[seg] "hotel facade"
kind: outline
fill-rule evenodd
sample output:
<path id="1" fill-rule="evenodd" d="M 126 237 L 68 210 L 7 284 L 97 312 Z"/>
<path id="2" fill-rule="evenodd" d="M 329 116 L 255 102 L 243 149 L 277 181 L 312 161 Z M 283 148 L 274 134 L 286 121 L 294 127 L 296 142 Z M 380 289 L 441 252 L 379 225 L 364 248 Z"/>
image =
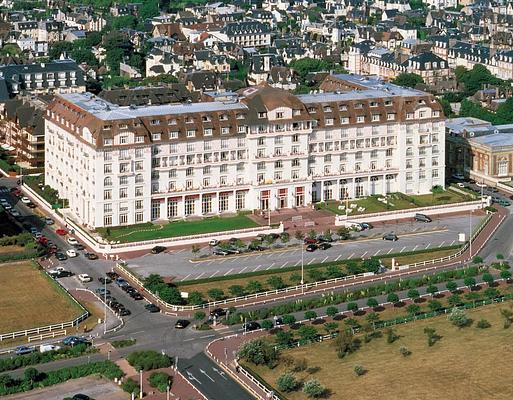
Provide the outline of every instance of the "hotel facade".
<path id="1" fill-rule="evenodd" d="M 89 93 L 59 94 L 48 108 L 45 118 L 45 183 L 58 190 L 60 197 L 69 199 L 70 209 L 77 222 L 92 228 L 228 213 L 309 206 L 313 203 L 397 192 L 416 194 L 429 193 L 433 186 L 444 184 L 445 155 L 444 148 L 445 124 L 441 107 L 434 97 L 426 93 L 352 75 L 338 75 L 337 82 L 347 82 L 347 89 L 329 93 L 298 95 L 264 85 L 244 89 L 233 95 L 198 103 L 145 106 L 116 106 Z"/>

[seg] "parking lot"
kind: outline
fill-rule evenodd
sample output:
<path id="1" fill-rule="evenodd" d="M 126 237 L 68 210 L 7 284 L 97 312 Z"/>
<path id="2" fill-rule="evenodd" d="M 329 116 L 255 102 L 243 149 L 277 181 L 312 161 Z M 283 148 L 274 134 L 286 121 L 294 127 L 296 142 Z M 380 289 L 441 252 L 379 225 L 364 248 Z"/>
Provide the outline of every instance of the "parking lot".
<path id="1" fill-rule="evenodd" d="M 431 223 L 405 222 L 378 227 L 358 233 L 353 233 L 354 239 L 333 243 L 331 248 L 309 252 L 303 251 L 303 257 L 305 265 L 376 256 L 452 246 L 458 243 L 458 233 L 464 233 L 468 236 L 471 226 L 475 228 L 482 219 L 482 215 L 469 215 L 435 218 Z M 300 265 L 302 252 L 298 241 L 291 237 L 289 245 L 296 243 L 296 246 L 286 247 L 273 251 L 254 252 L 225 256 L 211 256 L 212 249 L 208 246 L 202 248 L 199 253 L 193 255 L 190 249 L 184 249 L 156 254 L 147 254 L 141 257 L 130 260 L 129 265 L 132 270 L 143 276 L 155 273 L 165 276 L 171 276 L 178 280 L 191 280 L 225 275 L 274 269 Z M 399 236 L 396 242 L 382 240 L 382 235 L 389 232 L 394 232 Z"/>

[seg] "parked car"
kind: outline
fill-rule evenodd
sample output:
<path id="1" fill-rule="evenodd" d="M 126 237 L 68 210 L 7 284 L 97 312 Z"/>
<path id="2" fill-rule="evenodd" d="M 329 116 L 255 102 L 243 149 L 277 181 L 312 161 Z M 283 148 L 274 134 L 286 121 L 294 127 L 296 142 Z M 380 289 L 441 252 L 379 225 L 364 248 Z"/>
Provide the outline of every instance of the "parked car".
<path id="1" fill-rule="evenodd" d="M 281 317 L 274 317 L 274 326 L 279 326 L 283 325 L 283 318 Z"/>
<path id="2" fill-rule="evenodd" d="M 414 216 L 415 221 L 423 222 L 427 223 L 432 222 L 432 219 L 428 216 L 424 214 L 418 213 Z"/>
<path id="3" fill-rule="evenodd" d="M 501 198 L 498 203 L 502 206 L 505 207 L 507 207 L 511 205 L 511 204 L 508 200 L 504 199 Z"/>
<path id="4" fill-rule="evenodd" d="M 360 225 L 363 231 L 364 230 L 373 229 L 373 225 L 370 223 L 362 222 L 364 223 L 360 223 Z"/>
<path id="5" fill-rule="evenodd" d="M 326 243 L 333 242 L 333 238 L 330 236 L 326 236 L 322 235 L 317 237 L 317 242 L 320 243 Z"/>
<path id="6" fill-rule="evenodd" d="M 74 345 L 81 344 L 91 345 L 91 342 L 86 339 L 82 337 L 72 336 L 68 336 L 62 340 L 62 343 L 67 346 L 71 346 L 73 347 Z"/>
<path id="7" fill-rule="evenodd" d="M 329 243 L 325 242 L 321 243 L 318 246 L 319 249 L 324 250 L 331 248 L 333 246 Z"/>
<path id="8" fill-rule="evenodd" d="M 108 271 L 110 272 L 106 272 L 106 276 L 113 280 L 117 279 L 118 277 L 119 279 L 119 274 L 117 274 L 117 273 L 113 271 Z"/>
<path id="9" fill-rule="evenodd" d="M 98 288 L 94 291 L 98 294 L 102 296 L 106 295 L 110 295 L 110 293 L 111 293 L 109 289 L 102 288 Z"/>
<path id="10" fill-rule="evenodd" d="M 253 251 L 262 251 L 267 249 L 263 246 L 255 243 L 250 243 L 248 246 L 248 250 Z"/>
<path id="11" fill-rule="evenodd" d="M 64 236 L 68 234 L 68 231 L 67 230 L 62 228 L 59 228 L 55 230 L 56 234 L 61 235 L 59 236 Z"/>
<path id="12" fill-rule="evenodd" d="M 79 244 L 78 240 L 72 237 L 68 237 L 70 238 L 67 238 L 67 243 L 71 245 L 75 245 Z"/>
<path id="13" fill-rule="evenodd" d="M 130 297 L 134 300 L 138 301 L 143 299 L 143 297 L 139 292 L 135 291 L 130 293 L 129 292 Z"/>
<path id="14" fill-rule="evenodd" d="M 80 394 L 76 394 L 70 399 L 73 400 L 94 400 L 91 397 L 85 394 L 84 394 L 78 393 Z"/>
<path id="15" fill-rule="evenodd" d="M 36 348 L 31 346 L 26 346 L 22 345 L 16 347 L 15 352 L 16 355 L 21 355 L 28 354 L 32 353 L 36 351 Z"/>
<path id="16" fill-rule="evenodd" d="M 131 311 L 127 309 L 121 309 L 119 312 L 120 315 L 123 316 L 127 316 L 131 314 Z"/>
<path id="17" fill-rule="evenodd" d="M 320 247 L 316 244 L 310 244 L 306 246 L 305 250 L 308 252 L 313 252 L 319 248 Z"/>
<path id="18" fill-rule="evenodd" d="M 317 239 L 311 238 L 305 238 L 304 240 L 304 244 L 315 244 L 317 243 Z"/>
<path id="19" fill-rule="evenodd" d="M 210 316 L 213 317 L 219 318 L 226 315 L 226 310 L 221 308 L 216 308 L 210 312 Z"/>
<path id="20" fill-rule="evenodd" d="M 465 176 L 462 174 L 460 173 L 456 173 L 452 175 L 452 178 L 459 180 L 465 180 Z"/>
<path id="21" fill-rule="evenodd" d="M 220 255 L 225 256 L 229 254 L 229 252 L 223 249 L 215 248 L 213 250 L 213 254 L 216 255 Z"/>
<path id="22" fill-rule="evenodd" d="M 122 287 L 127 286 L 129 286 L 129 284 L 125 279 L 118 277 L 115 281 L 116 285 L 117 285 L 122 288 Z"/>
<path id="23" fill-rule="evenodd" d="M 61 349 L 61 346 L 50 344 L 43 345 L 45 344 L 39 346 L 39 352 L 43 353 L 46 352 L 51 351 L 55 351 Z"/>
<path id="24" fill-rule="evenodd" d="M 397 241 L 398 240 L 398 236 L 394 233 L 387 233 L 382 236 L 383 240 L 393 241 Z"/>
<path id="25" fill-rule="evenodd" d="M 209 246 L 216 246 L 220 243 L 219 240 L 215 239 L 211 239 L 209 242 Z"/>
<path id="26" fill-rule="evenodd" d="M 153 254 L 157 254 L 162 252 L 166 250 L 166 247 L 160 246 L 156 246 L 152 248 L 151 253 Z"/>
<path id="27" fill-rule="evenodd" d="M 77 250 L 84 250 L 85 248 L 81 243 L 77 243 L 79 244 L 74 245 L 74 248 Z"/>
<path id="28" fill-rule="evenodd" d="M 52 225 L 54 224 L 54 220 L 53 219 L 49 217 L 45 217 L 45 219 L 44 220 L 46 225 Z"/>
<path id="29" fill-rule="evenodd" d="M 78 256 L 77 252 L 73 249 L 68 249 L 66 252 L 66 254 L 68 257 L 73 258 Z"/>
<path id="30" fill-rule="evenodd" d="M 20 199 L 22 203 L 27 204 L 31 203 L 31 200 L 27 197 L 23 196 L 25 197 L 21 197 L 21 199 Z"/>
<path id="31" fill-rule="evenodd" d="M 120 288 L 127 293 L 130 293 L 136 290 L 135 288 L 134 288 L 130 285 L 125 285 Z"/>
<path id="32" fill-rule="evenodd" d="M 92 280 L 92 278 L 87 274 L 79 274 L 78 277 L 79 280 L 83 283 L 91 282 Z"/>
<path id="33" fill-rule="evenodd" d="M 65 270 L 65 268 L 63 267 L 57 266 L 59 267 L 56 267 L 48 271 L 48 272 L 50 275 L 59 273 L 60 272 Z"/>
<path id="34" fill-rule="evenodd" d="M 175 326 L 176 329 L 185 329 L 190 323 L 190 321 L 183 319 L 181 319 L 176 321 Z"/>
<path id="35" fill-rule="evenodd" d="M 249 321 L 242 325 L 243 330 L 248 331 L 252 331 L 260 329 L 261 327 L 259 323 L 255 321 Z"/>
<path id="36" fill-rule="evenodd" d="M 223 250 L 229 253 L 227 254 L 240 254 L 241 251 L 237 248 L 233 246 L 231 246 L 226 248 Z"/>
<path id="37" fill-rule="evenodd" d="M 64 253 L 60 252 L 57 252 L 55 255 L 57 259 L 57 260 L 62 261 L 68 260 L 66 259 L 68 258 Z"/>
<path id="38" fill-rule="evenodd" d="M 95 260 L 99 258 L 98 257 L 95 253 L 91 253 L 88 252 L 84 253 L 84 255 L 87 259 L 91 260 Z"/>
<path id="39" fill-rule="evenodd" d="M 459 188 L 465 188 L 465 184 L 464 183 L 458 182 L 457 185 Z"/>
<path id="40" fill-rule="evenodd" d="M 145 304 L 145 309 L 152 313 L 160 312 L 160 308 L 157 305 L 150 303 L 146 305 Z"/>
<path id="41" fill-rule="evenodd" d="M 110 284 L 112 281 L 112 279 L 107 276 L 105 277 L 99 277 L 98 280 L 100 283 L 105 284 Z"/>

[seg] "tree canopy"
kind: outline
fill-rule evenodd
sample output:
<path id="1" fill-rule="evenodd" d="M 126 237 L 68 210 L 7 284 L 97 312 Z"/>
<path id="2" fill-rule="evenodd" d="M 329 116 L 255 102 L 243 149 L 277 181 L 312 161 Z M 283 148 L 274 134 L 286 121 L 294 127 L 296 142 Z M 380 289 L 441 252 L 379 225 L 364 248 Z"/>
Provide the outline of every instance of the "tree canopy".
<path id="1" fill-rule="evenodd" d="M 416 87 L 416 85 L 424 83 L 423 78 L 420 76 L 416 74 L 412 73 L 401 73 L 397 78 L 393 80 L 393 83 L 400 86 L 414 88 Z"/>

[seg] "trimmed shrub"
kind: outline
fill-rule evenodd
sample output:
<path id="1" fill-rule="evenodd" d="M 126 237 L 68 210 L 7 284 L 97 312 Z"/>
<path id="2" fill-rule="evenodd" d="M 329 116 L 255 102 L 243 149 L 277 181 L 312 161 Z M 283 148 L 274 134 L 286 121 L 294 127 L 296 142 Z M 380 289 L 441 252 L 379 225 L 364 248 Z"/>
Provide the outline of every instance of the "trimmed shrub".
<path id="1" fill-rule="evenodd" d="M 171 387 L 172 381 L 172 377 L 166 373 L 162 372 L 155 372 L 150 375 L 149 380 L 150 385 L 155 388 L 161 392 L 166 392 L 168 386 Z"/>
<path id="2" fill-rule="evenodd" d="M 128 363 L 132 366 L 137 370 L 142 370 L 146 371 L 154 369 L 171 367 L 172 361 L 170 357 L 157 352 L 152 350 L 147 350 L 145 351 L 141 351 L 135 352 L 130 354 L 127 358 Z"/>

